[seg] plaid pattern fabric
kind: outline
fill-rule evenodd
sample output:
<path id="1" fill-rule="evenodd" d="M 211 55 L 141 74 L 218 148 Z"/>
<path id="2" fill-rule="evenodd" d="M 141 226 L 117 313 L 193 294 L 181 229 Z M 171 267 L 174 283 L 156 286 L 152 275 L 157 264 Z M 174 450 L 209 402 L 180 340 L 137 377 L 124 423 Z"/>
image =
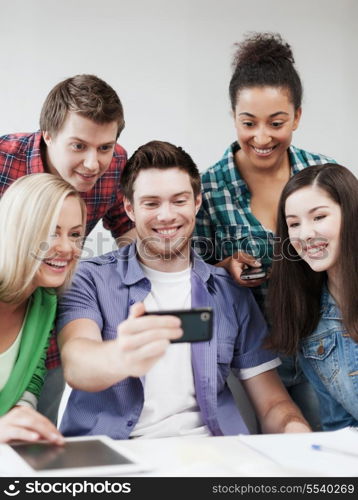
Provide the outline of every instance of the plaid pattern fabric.
<path id="1" fill-rule="evenodd" d="M 208 262 L 214 264 L 240 250 L 261 259 L 264 266 L 271 266 L 274 239 L 275 235 L 261 224 L 252 213 L 250 209 L 250 202 L 251 196 L 247 185 L 236 166 L 234 156 L 241 146 L 235 141 L 225 152 L 221 160 L 201 175 L 202 185 L 203 203 L 198 213 L 193 243 L 196 251 Z M 335 161 L 322 155 L 307 152 L 292 146 L 288 150 L 292 175 L 311 165 L 322 164 Z M 262 286 L 252 289 L 256 299 L 262 309 L 267 287 L 266 281 Z"/>
<path id="2" fill-rule="evenodd" d="M 119 188 L 120 177 L 126 162 L 126 152 L 120 145 L 116 144 L 112 161 L 107 171 L 97 182 L 90 192 L 80 193 L 87 206 L 87 216 L 86 237 L 90 233 L 100 219 L 103 219 L 103 224 L 106 229 L 110 230 L 114 238 L 120 236 L 133 227 L 132 223 L 124 211 L 122 194 Z M 41 156 L 42 134 L 40 131 L 30 134 L 24 134 L 20 133 L 7 135 L 0 137 L 0 197 L 12 182 L 25 175 L 44 172 L 45 168 Z M 51 339 L 46 362 L 47 368 L 54 368 L 60 364 L 59 355 L 55 336 L 53 332 Z"/>

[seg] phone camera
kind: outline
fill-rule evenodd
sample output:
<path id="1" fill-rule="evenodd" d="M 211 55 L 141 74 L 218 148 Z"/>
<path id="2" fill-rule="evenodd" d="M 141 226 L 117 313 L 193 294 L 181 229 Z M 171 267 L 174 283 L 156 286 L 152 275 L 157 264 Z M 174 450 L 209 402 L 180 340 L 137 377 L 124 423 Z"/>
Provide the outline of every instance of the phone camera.
<path id="1" fill-rule="evenodd" d="M 210 314 L 208 312 L 205 312 L 201 313 L 200 317 L 201 321 L 209 321 L 210 317 Z"/>

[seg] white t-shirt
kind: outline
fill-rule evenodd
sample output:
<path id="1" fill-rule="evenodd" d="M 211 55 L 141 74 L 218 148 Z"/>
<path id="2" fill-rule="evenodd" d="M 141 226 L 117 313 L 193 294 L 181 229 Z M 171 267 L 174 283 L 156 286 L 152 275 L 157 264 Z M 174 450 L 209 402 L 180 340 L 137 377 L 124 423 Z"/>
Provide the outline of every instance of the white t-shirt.
<path id="1" fill-rule="evenodd" d="M 155 438 L 164 437 L 198 435 L 207 436 L 211 435 L 209 429 L 203 424 L 196 398 L 193 373 L 191 362 L 191 348 L 190 343 L 170 344 L 165 354 L 151 369 L 145 376 L 144 387 L 144 406 L 138 422 L 130 436 L 135 437 Z M 146 311 L 182 309 L 191 309 L 191 291 L 190 268 L 180 272 L 170 273 L 157 271 L 142 265 L 143 271 L 152 284 L 151 291 L 144 301 Z"/>

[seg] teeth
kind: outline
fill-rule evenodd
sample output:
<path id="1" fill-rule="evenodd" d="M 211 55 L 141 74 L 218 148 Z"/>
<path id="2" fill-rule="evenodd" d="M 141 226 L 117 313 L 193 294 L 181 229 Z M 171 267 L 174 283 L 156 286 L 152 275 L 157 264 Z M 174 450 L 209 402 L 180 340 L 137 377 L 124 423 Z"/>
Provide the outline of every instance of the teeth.
<path id="1" fill-rule="evenodd" d="M 177 228 L 173 228 L 175 229 L 157 229 L 156 231 L 160 234 L 166 235 L 170 235 L 174 234 L 177 230 Z"/>
<path id="2" fill-rule="evenodd" d="M 312 255 L 318 254 L 319 253 L 323 251 L 326 247 L 326 245 L 322 246 L 314 247 L 311 247 L 306 249 L 307 254 Z"/>
<path id="3" fill-rule="evenodd" d="M 274 148 L 262 149 L 254 147 L 254 149 L 257 153 L 262 154 L 266 154 L 270 153 L 273 149 Z"/>
<path id="4" fill-rule="evenodd" d="M 67 262 L 65 261 L 57 261 L 45 260 L 45 263 L 53 267 L 58 268 L 64 268 L 67 264 Z"/>

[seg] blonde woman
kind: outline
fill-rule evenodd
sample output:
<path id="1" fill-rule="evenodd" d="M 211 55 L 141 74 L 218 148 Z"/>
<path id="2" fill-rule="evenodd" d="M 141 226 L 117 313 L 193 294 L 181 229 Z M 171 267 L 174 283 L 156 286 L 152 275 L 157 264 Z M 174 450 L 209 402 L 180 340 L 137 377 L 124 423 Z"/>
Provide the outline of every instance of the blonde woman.
<path id="1" fill-rule="evenodd" d="M 54 175 L 42 173 L 25 176 L 14 182 L 0 200 L 0 442 L 19 440 L 33 441 L 45 439 L 58 443 L 62 443 L 62 436 L 51 422 L 36 411 L 37 400 L 40 394 L 45 373 L 45 360 L 49 337 L 55 317 L 57 301 L 56 293 L 62 290 L 70 281 L 80 254 L 86 219 L 86 210 L 83 200 L 72 186 Z"/>

